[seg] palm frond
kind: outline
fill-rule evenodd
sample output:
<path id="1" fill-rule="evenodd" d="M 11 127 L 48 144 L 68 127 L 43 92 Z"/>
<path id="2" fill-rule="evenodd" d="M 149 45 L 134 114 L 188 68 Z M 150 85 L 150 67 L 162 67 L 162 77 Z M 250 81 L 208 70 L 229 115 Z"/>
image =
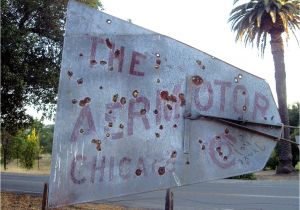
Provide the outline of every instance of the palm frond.
<path id="1" fill-rule="evenodd" d="M 295 30 L 299 30 L 300 26 L 300 0 L 251 0 L 247 3 L 237 4 L 240 0 L 234 0 L 234 5 L 237 5 L 231 12 L 228 20 L 231 24 L 231 30 L 236 33 L 235 41 L 243 41 L 247 45 L 255 45 L 260 51 L 260 53 L 264 53 L 265 48 L 268 34 L 273 33 L 280 33 L 285 32 L 287 40 L 289 38 L 289 34 L 291 30 L 295 38 Z"/>

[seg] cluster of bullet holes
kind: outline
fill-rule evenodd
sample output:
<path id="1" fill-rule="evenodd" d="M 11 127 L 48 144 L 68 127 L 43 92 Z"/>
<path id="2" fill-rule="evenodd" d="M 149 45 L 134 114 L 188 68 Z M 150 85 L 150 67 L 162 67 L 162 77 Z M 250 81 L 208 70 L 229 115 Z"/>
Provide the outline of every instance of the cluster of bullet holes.
<path id="1" fill-rule="evenodd" d="M 203 65 L 201 60 L 196 60 L 196 63 L 204 70 L 205 69 L 205 65 Z"/>
<path id="2" fill-rule="evenodd" d="M 201 147 L 201 150 L 205 150 L 206 147 L 204 142 L 202 141 L 204 140 L 199 139 L 199 141 L 198 141 Z"/>
<path id="3" fill-rule="evenodd" d="M 218 152 L 218 154 L 221 158 L 222 156 L 224 161 L 225 161 L 229 158 L 225 155 L 223 156 L 222 148 L 219 146 L 216 148 L 216 152 Z"/>
<path id="4" fill-rule="evenodd" d="M 242 80 L 243 75 L 242 77 L 242 74 L 238 74 L 238 76 L 236 77 L 234 77 L 234 82 L 237 83 L 238 83 L 241 78 Z"/>
<path id="5" fill-rule="evenodd" d="M 84 106 L 90 103 L 91 102 L 91 98 L 90 97 L 86 97 L 82 100 L 80 100 L 79 105 L 83 107 Z"/>
<path id="6" fill-rule="evenodd" d="M 97 151 L 101 151 L 101 140 L 97 139 L 92 139 L 91 143 L 95 144 L 96 145 L 96 149 Z"/>
<path id="7" fill-rule="evenodd" d="M 118 100 L 119 96 L 120 95 L 116 94 L 112 96 L 112 100 L 115 104 Z M 120 103 L 123 105 L 127 104 L 126 103 L 126 98 L 125 97 L 121 97 L 120 99 Z"/>

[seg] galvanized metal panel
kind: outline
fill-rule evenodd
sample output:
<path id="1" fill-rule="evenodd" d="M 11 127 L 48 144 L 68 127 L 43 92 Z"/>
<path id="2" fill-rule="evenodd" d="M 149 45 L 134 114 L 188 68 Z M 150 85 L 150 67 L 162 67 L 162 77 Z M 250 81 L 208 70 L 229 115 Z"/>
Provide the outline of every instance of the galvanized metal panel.
<path id="1" fill-rule="evenodd" d="M 51 207 L 97 200 L 178 186 L 227 177 L 259 170 L 263 167 L 276 143 L 266 137 L 209 119 L 190 120 L 185 118 L 203 115 L 225 118 L 231 120 L 240 120 L 271 125 L 276 127 L 261 126 L 256 124 L 251 127 L 279 137 L 281 131 L 275 126 L 281 123 L 269 86 L 264 80 L 239 69 L 205 53 L 172 39 L 121 20 L 101 12 L 90 9 L 74 1 L 69 1 L 67 21 L 59 88 L 59 95 L 53 147 L 52 166 L 49 187 L 49 206 Z"/>

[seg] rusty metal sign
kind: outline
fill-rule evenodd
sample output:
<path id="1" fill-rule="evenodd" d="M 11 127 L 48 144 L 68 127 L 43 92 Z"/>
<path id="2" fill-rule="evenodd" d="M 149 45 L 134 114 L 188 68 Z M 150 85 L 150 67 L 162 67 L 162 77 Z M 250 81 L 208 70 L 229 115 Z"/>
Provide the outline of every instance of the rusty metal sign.
<path id="1" fill-rule="evenodd" d="M 59 94 L 54 139 L 51 174 L 49 184 L 49 206 L 54 207 L 71 204 L 111 198 L 119 196 L 180 186 L 252 172 L 263 168 L 281 133 L 280 118 L 268 84 L 262 79 L 235 67 L 212 56 L 168 37 L 156 33 L 98 11 L 86 7 L 78 2 L 70 1 L 68 7 L 66 29 L 59 87 Z"/>

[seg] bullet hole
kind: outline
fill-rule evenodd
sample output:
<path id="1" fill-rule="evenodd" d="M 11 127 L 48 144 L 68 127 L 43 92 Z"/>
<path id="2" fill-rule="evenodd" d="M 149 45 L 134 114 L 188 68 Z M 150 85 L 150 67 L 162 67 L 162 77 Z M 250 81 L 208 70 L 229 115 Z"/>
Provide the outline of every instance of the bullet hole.
<path id="1" fill-rule="evenodd" d="M 102 65 L 106 65 L 108 63 L 104 60 L 101 60 L 100 63 Z"/>
<path id="2" fill-rule="evenodd" d="M 79 132 L 82 133 L 84 133 L 84 129 L 82 127 Z"/>
<path id="3" fill-rule="evenodd" d="M 169 95 L 168 91 L 161 91 L 160 95 L 161 99 L 166 100 L 168 101 Z"/>
<path id="4" fill-rule="evenodd" d="M 124 127 L 123 123 L 122 125 L 121 123 L 119 126 L 120 129 L 123 129 Z"/>
<path id="5" fill-rule="evenodd" d="M 134 98 L 137 98 L 139 94 L 140 93 L 136 90 L 134 90 L 132 94 Z"/>
<path id="6" fill-rule="evenodd" d="M 124 105 L 126 104 L 126 98 L 125 97 L 121 97 L 120 102 L 123 106 Z"/>
<path id="7" fill-rule="evenodd" d="M 77 99 L 72 99 L 72 104 L 76 104 L 78 102 Z"/>
<path id="8" fill-rule="evenodd" d="M 113 95 L 112 101 L 115 102 L 117 102 L 118 96 L 118 94 L 114 94 L 116 95 Z"/>
<path id="9" fill-rule="evenodd" d="M 218 152 L 219 156 L 222 156 L 223 155 L 222 151 L 220 151 Z"/>
<path id="10" fill-rule="evenodd" d="M 77 80 L 78 85 L 81 85 L 83 82 L 83 78 L 81 78 Z"/>
<path id="11" fill-rule="evenodd" d="M 105 40 L 106 44 L 109 49 L 112 49 L 113 46 L 111 42 L 107 37 Z"/>
<path id="12" fill-rule="evenodd" d="M 205 145 L 202 145 L 201 149 L 204 150 L 205 150 Z"/>
<path id="13" fill-rule="evenodd" d="M 79 53 L 79 56 L 82 57 L 83 55 L 83 53 Z"/>
<path id="14" fill-rule="evenodd" d="M 157 56 L 155 57 L 160 57 L 160 54 L 158 53 L 154 54 Z"/>
<path id="15" fill-rule="evenodd" d="M 163 130 L 163 125 L 160 125 L 159 128 L 161 130 Z"/>
<path id="16" fill-rule="evenodd" d="M 165 167 L 159 167 L 158 172 L 159 175 L 161 175 L 165 174 Z"/>
<path id="17" fill-rule="evenodd" d="M 111 114 L 112 114 L 112 110 L 109 110 L 108 113 Z"/>
<path id="18" fill-rule="evenodd" d="M 96 149 L 97 151 L 101 151 L 101 140 L 97 139 L 92 139 L 91 143 L 95 144 L 96 145 Z"/>
<path id="19" fill-rule="evenodd" d="M 235 84 L 236 83 L 238 83 L 238 78 L 236 76 L 234 79 Z"/>
<path id="20" fill-rule="evenodd" d="M 228 159 L 227 155 L 226 157 L 225 155 L 223 158 L 224 161 L 227 161 Z"/>
<path id="21" fill-rule="evenodd" d="M 113 66 L 111 66 L 110 68 L 109 66 L 109 71 L 113 71 Z"/>
<path id="22" fill-rule="evenodd" d="M 186 161 L 186 165 L 189 165 L 191 163 L 188 161 Z"/>
<path id="23" fill-rule="evenodd" d="M 160 136 L 160 134 L 159 133 L 155 133 L 156 138 L 159 138 Z"/>
<path id="24" fill-rule="evenodd" d="M 156 64 L 159 65 L 161 64 L 161 60 L 160 59 L 156 59 Z"/>
<path id="25" fill-rule="evenodd" d="M 242 79 L 242 74 L 239 74 L 238 77 L 240 79 Z"/>
<path id="26" fill-rule="evenodd" d="M 172 110 L 173 109 L 171 105 L 169 104 L 167 104 L 167 106 L 168 110 Z"/>
<path id="27" fill-rule="evenodd" d="M 155 65 L 154 66 L 155 69 L 159 69 L 160 65 L 157 64 Z"/>
<path id="28" fill-rule="evenodd" d="M 140 112 L 141 115 L 145 115 L 146 113 L 146 109 L 141 109 Z"/>
<path id="29" fill-rule="evenodd" d="M 245 95 L 246 95 L 246 91 L 243 91 L 242 94 Z"/>
<path id="30" fill-rule="evenodd" d="M 169 100 L 175 103 L 177 102 L 177 100 L 176 96 L 172 95 L 170 95 L 169 98 Z"/>
<path id="31" fill-rule="evenodd" d="M 220 136 L 216 136 L 216 139 L 219 140 L 222 138 Z"/>
<path id="32" fill-rule="evenodd" d="M 185 97 L 183 93 L 181 93 L 179 94 L 180 106 L 184 106 L 186 104 Z"/>
<path id="33" fill-rule="evenodd" d="M 246 111 L 247 110 L 247 106 L 243 106 L 243 111 Z"/>
<path id="34" fill-rule="evenodd" d="M 217 147 L 216 150 L 217 152 L 221 152 L 221 147 Z"/>
<path id="35" fill-rule="evenodd" d="M 206 68 L 203 64 L 202 69 L 204 70 Z"/>
<path id="36" fill-rule="evenodd" d="M 91 98 L 89 97 L 87 97 L 82 100 L 80 100 L 79 104 L 80 106 L 84 106 L 89 103 L 91 102 Z"/>
<path id="37" fill-rule="evenodd" d="M 158 110 L 156 109 L 152 112 L 154 112 L 154 114 L 158 114 Z"/>
<path id="38" fill-rule="evenodd" d="M 98 88 L 102 90 L 104 88 L 101 86 Z"/>
<path id="39" fill-rule="evenodd" d="M 225 128 L 225 133 L 228 134 L 229 133 L 229 129 L 227 128 Z"/>
<path id="40" fill-rule="evenodd" d="M 120 50 L 118 48 L 116 51 L 115 49 L 114 56 L 117 57 L 120 55 Z"/>
<path id="41" fill-rule="evenodd" d="M 107 24 L 111 24 L 113 22 L 109 19 L 107 19 L 106 22 Z"/>
<path id="42" fill-rule="evenodd" d="M 141 169 L 137 169 L 135 172 L 136 176 L 140 176 L 142 172 L 142 170 Z"/>
<path id="43" fill-rule="evenodd" d="M 176 150 L 175 152 L 174 150 L 171 155 L 171 158 L 176 158 L 177 154 Z"/>
<path id="44" fill-rule="evenodd" d="M 264 120 L 267 120 L 267 117 L 265 115 Z"/>
<path id="45" fill-rule="evenodd" d="M 157 83 L 160 83 L 160 79 L 157 79 Z"/>
<path id="46" fill-rule="evenodd" d="M 108 125 L 108 127 L 113 127 L 113 123 L 111 122 L 109 122 Z"/>
<path id="47" fill-rule="evenodd" d="M 93 60 L 90 60 L 90 64 L 92 65 L 96 65 L 97 63 L 97 61 L 95 59 L 91 59 Z"/>
<path id="48" fill-rule="evenodd" d="M 70 78 L 73 76 L 73 72 L 72 71 L 68 71 L 67 73 Z"/>
<path id="49" fill-rule="evenodd" d="M 274 118 L 274 116 L 272 116 L 271 119 L 272 121 Z"/>
<path id="50" fill-rule="evenodd" d="M 174 123 L 173 128 L 177 128 L 178 127 L 176 123 L 175 125 Z"/>
<path id="51" fill-rule="evenodd" d="M 198 86 L 202 84 L 203 83 L 203 79 L 199 76 L 195 75 L 197 76 L 193 76 L 192 79 L 192 83 L 193 81 L 194 85 Z"/>
<path id="52" fill-rule="evenodd" d="M 110 137 L 110 133 L 107 133 L 106 136 L 107 138 Z"/>
<path id="53" fill-rule="evenodd" d="M 200 60 L 196 60 L 196 63 L 199 65 L 203 64 L 202 63 Z"/>
<path id="54" fill-rule="evenodd" d="M 201 144 L 203 143 L 203 142 L 200 138 L 198 142 Z"/>

